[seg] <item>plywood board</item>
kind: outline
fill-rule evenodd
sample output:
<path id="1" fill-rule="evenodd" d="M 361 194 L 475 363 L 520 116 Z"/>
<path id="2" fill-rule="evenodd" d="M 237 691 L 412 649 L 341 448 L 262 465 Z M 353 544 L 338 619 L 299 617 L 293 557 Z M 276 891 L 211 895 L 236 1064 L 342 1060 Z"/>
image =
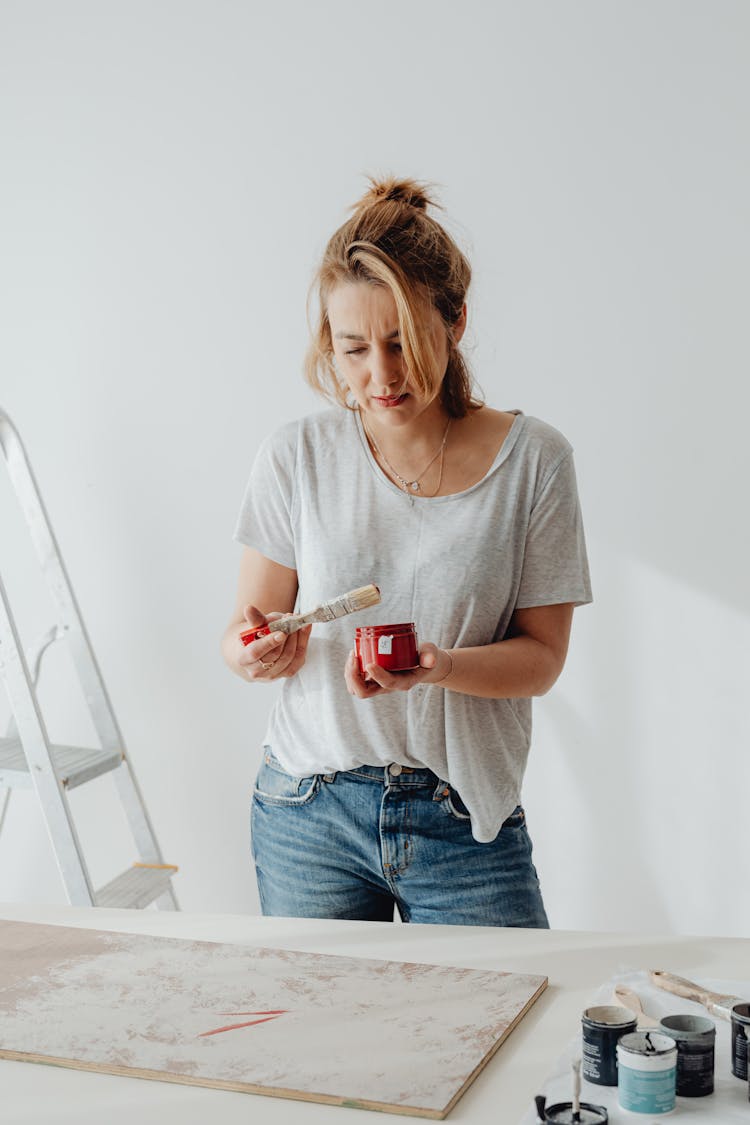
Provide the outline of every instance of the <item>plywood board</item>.
<path id="1" fill-rule="evenodd" d="M 0 920 L 0 1057 L 147 1078 L 442 1119 L 547 985 L 547 977 L 317 954 Z"/>

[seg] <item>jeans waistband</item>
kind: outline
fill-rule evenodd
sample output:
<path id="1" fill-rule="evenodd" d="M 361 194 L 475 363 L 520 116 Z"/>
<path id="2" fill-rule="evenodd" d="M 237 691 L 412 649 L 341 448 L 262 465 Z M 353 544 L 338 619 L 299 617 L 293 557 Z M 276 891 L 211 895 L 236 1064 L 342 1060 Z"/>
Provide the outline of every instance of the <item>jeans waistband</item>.
<path id="1" fill-rule="evenodd" d="M 441 779 L 432 771 L 426 768 L 417 768 L 404 766 L 397 763 L 392 763 L 386 766 L 365 765 L 349 771 L 339 771 L 331 777 L 348 777 L 360 781 L 370 781 L 393 787 L 398 786 L 406 787 L 429 786 L 434 786 L 440 783 Z"/>

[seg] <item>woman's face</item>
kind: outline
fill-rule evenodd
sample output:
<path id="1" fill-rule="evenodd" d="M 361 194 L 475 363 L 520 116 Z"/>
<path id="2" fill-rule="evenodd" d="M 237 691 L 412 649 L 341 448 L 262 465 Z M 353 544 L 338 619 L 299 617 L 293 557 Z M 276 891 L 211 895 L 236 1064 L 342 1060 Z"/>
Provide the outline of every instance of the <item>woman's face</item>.
<path id="1" fill-rule="evenodd" d="M 409 379 L 402 353 L 396 304 L 388 287 L 365 282 L 346 282 L 335 287 L 329 297 L 327 309 L 335 358 L 338 370 L 361 409 L 379 423 L 399 425 L 413 421 L 427 411 L 441 413 L 439 394 L 430 399 Z M 448 343 L 441 316 L 432 309 L 434 342 L 443 375 L 448 365 Z"/>

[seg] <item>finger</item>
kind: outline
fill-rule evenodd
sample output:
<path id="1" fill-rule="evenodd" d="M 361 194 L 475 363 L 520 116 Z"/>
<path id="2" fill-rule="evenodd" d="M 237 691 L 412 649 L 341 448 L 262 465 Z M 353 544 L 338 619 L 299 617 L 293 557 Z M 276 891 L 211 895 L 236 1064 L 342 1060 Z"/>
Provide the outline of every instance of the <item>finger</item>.
<path id="1" fill-rule="evenodd" d="M 345 679 L 349 693 L 359 698 L 368 698 L 375 694 L 379 694 L 380 690 L 379 684 L 366 680 L 362 672 L 355 652 L 352 650 L 349 654 L 345 667 Z"/>
<path id="2" fill-rule="evenodd" d="M 393 674 L 373 662 L 366 667 L 366 673 L 369 679 L 373 681 L 385 690 L 398 690 L 403 681 L 399 678 L 407 673 Z"/>
<path id="3" fill-rule="evenodd" d="M 283 674 L 288 677 L 295 675 L 305 663 L 307 650 L 306 644 L 301 638 L 297 640 L 296 649 L 292 658 L 288 664 Z"/>
<path id="4" fill-rule="evenodd" d="M 407 670 L 391 673 L 376 664 L 368 665 L 367 673 L 379 686 L 385 692 L 407 691 L 424 680 L 429 673 L 429 668 L 419 668 L 415 670 Z"/>
<path id="5" fill-rule="evenodd" d="M 272 663 L 278 657 L 280 647 L 287 638 L 285 634 L 275 631 L 264 637 L 258 638 L 247 645 L 245 649 L 245 658 L 241 663 L 248 666 L 252 666 L 261 662 Z"/>
<path id="6" fill-rule="evenodd" d="M 298 640 L 297 652 L 302 652 L 303 656 L 306 652 L 308 647 L 312 628 L 312 624 L 300 630 L 296 633 Z"/>
<path id="7" fill-rule="evenodd" d="M 294 634 L 289 635 L 277 632 L 270 636 L 279 638 L 274 646 L 269 649 L 266 655 L 262 658 L 266 664 L 270 664 L 274 667 L 268 674 L 272 676 L 278 676 L 284 674 L 286 670 L 294 660 L 298 646 L 298 637 Z"/>
<path id="8" fill-rule="evenodd" d="M 420 649 L 419 656 L 420 667 L 428 669 L 432 669 L 436 667 L 438 661 L 439 651 L 436 646 L 430 643 L 425 645 Z"/>
<path id="9" fill-rule="evenodd" d="M 253 627 L 258 627 L 266 624 L 267 620 L 266 616 L 255 606 L 251 604 L 247 604 L 244 608 L 243 613 L 246 622 Z"/>
<path id="10" fill-rule="evenodd" d="M 305 663 L 311 627 L 310 626 L 292 635 L 296 638 L 296 650 L 292 659 L 285 670 L 284 676 L 293 676 Z"/>

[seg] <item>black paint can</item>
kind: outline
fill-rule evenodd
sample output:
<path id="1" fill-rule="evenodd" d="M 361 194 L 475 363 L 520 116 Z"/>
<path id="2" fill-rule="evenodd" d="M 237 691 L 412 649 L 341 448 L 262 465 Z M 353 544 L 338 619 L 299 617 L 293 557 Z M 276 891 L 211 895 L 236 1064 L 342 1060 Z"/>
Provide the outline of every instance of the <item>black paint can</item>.
<path id="1" fill-rule="evenodd" d="M 582 1015 L 582 1076 L 588 1081 L 600 1085 L 617 1086 L 618 1082 L 617 1055 L 616 1050 L 619 1039 L 624 1035 L 634 1032 L 637 1027 L 637 1016 L 628 1009 L 615 1005 L 604 1005 L 587 1008 Z"/>
<path id="2" fill-rule="evenodd" d="M 678 1096 L 697 1097 L 711 1094 L 714 1090 L 714 1065 L 716 1029 L 713 1021 L 705 1017 L 679 1014 L 663 1017 L 660 1022 L 660 1030 L 675 1040 L 677 1048 L 676 1091 Z"/>
<path id="3" fill-rule="evenodd" d="M 750 1003 L 745 1002 L 736 1004 L 731 1008 L 731 1062 L 733 1075 L 741 1079 L 748 1080 L 748 1059 L 750 1044 Z"/>

